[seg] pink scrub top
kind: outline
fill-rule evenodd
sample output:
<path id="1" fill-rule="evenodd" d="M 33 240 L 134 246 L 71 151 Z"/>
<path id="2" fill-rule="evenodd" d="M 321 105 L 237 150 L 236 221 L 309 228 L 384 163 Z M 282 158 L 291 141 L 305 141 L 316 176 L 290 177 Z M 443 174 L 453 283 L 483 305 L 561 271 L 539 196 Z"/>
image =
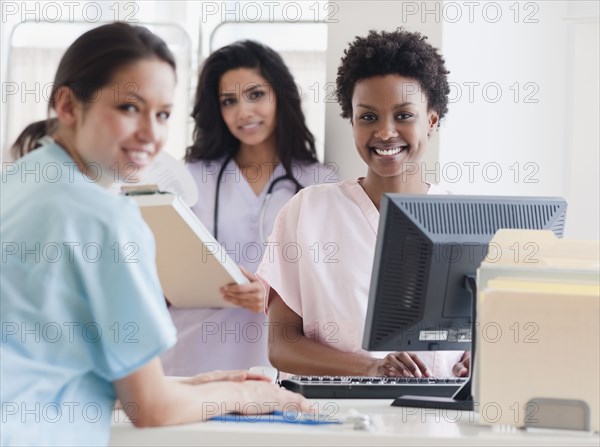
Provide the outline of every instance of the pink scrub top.
<path id="1" fill-rule="evenodd" d="M 292 311 L 302 317 L 304 334 L 314 340 L 346 352 L 363 352 L 362 344 L 379 218 L 379 212 L 359 183 L 360 178 L 332 184 L 315 186 L 302 190 L 282 209 L 276 221 L 270 241 L 274 248 L 266 254 L 257 272 L 267 289 L 273 287 Z M 460 361 L 464 351 L 427 351 L 417 353 L 435 377 L 452 377 L 453 365 Z M 436 185 L 431 185 L 427 194 L 448 194 Z M 381 357 L 387 353 L 373 352 L 372 356 Z"/>

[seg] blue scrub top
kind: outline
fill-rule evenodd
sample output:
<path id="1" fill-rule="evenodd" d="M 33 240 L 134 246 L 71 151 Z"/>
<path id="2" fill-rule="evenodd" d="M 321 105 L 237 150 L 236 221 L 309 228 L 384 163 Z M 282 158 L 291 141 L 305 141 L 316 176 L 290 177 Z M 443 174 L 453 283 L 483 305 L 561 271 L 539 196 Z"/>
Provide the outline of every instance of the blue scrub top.
<path id="1" fill-rule="evenodd" d="M 128 376 L 174 344 L 176 340 L 175 329 L 169 317 L 156 271 L 154 240 L 137 207 L 130 199 L 111 193 L 81 173 L 66 152 L 54 143 L 27 154 L 15 164 L 5 165 L 2 173 L 0 219 L 2 258 L 0 277 L 2 340 L 1 351 L 2 445 L 100 445 L 108 443 L 115 393 L 112 382 Z"/>

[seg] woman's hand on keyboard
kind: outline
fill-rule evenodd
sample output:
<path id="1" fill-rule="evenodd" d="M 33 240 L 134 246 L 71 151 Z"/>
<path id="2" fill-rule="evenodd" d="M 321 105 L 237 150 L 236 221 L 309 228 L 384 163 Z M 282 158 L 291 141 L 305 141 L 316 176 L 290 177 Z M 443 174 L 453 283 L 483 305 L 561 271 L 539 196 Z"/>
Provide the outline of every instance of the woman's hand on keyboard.
<path id="1" fill-rule="evenodd" d="M 409 352 L 395 352 L 389 354 L 382 359 L 373 359 L 373 361 L 367 375 L 372 376 L 389 376 L 412 377 L 431 377 L 432 375 L 427 366 L 415 353 Z"/>
<path id="2" fill-rule="evenodd" d="M 462 357 L 460 362 L 454 365 L 453 370 L 453 374 L 457 377 L 466 377 L 469 375 L 470 367 L 470 351 L 465 351 Z"/>

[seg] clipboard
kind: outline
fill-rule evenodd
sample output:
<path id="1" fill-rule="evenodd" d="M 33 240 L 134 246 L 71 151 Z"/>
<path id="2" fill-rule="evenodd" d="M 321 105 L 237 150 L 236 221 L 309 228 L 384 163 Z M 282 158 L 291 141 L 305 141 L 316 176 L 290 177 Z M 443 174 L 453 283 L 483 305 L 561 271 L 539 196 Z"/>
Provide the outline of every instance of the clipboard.
<path id="1" fill-rule="evenodd" d="M 221 245 L 206 228 L 180 196 L 170 193 L 161 193 L 156 185 L 135 186 L 121 189 L 139 205 L 143 218 L 153 233 L 156 243 L 156 257 L 158 274 L 164 294 L 173 307 L 182 308 L 220 308 L 235 307 L 235 305 L 222 299 L 219 289 L 228 284 L 245 284 L 250 283 L 235 262 L 227 254 Z"/>

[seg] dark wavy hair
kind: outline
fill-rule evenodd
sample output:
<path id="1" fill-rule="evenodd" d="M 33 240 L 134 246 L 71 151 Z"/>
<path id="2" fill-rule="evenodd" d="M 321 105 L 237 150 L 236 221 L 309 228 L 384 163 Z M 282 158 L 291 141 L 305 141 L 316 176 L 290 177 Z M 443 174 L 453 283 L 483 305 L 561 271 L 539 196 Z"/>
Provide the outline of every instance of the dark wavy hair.
<path id="1" fill-rule="evenodd" d="M 445 67 L 445 62 L 439 51 L 426 41 L 427 37 L 417 32 L 410 32 L 399 28 L 393 32 L 377 32 L 372 29 L 366 37 L 357 37 L 345 51 L 338 69 L 336 84 L 336 96 L 342 110 L 341 117 L 350 119 L 352 115 L 352 98 L 356 82 L 371 77 L 395 74 L 417 80 L 428 101 L 428 109 L 436 111 L 440 119 L 448 112 L 448 97 L 450 90 L 447 78 L 448 72 Z"/>
<path id="2" fill-rule="evenodd" d="M 288 175 L 294 174 L 291 169 L 292 161 L 317 162 L 314 137 L 306 125 L 304 115 L 301 108 L 300 95 L 291 73 L 279 54 L 269 47 L 251 40 L 243 40 L 223 47 L 212 53 L 204 63 L 199 77 L 192 114 L 195 124 L 193 135 L 193 144 L 187 148 L 185 160 L 189 162 L 201 160 L 213 160 L 234 155 L 239 149 L 240 141 L 232 135 L 222 117 L 219 94 L 219 85 L 222 75 L 229 70 L 242 68 L 257 69 L 274 90 L 277 103 L 276 114 L 275 140 L 278 156 Z"/>
<path id="3" fill-rule="evenodd" d="M 78 101 L 88 105 L 96 96 L 96 92 L 110 83 L 115 73 L 121 68 L 143 59 L 156 58 L 170 65 L 176 71 L 175 58 L 162 39 L 144 27 L 130 25 L 123 22 L 116 22 L 95 28 L 81 35 L 66 51 L 61 59 L 55 76 L 48 106 L 48 113 L 54 106 L 54 99 L 59 88 L 65 86 L 70 88 Z M 40 146 L 38 140 L 45 135 L 53 133 L 57 126 L 57 118 L 33 122 L 22 131 L 11 148 L 11 155 L 16 159 Z"/>

